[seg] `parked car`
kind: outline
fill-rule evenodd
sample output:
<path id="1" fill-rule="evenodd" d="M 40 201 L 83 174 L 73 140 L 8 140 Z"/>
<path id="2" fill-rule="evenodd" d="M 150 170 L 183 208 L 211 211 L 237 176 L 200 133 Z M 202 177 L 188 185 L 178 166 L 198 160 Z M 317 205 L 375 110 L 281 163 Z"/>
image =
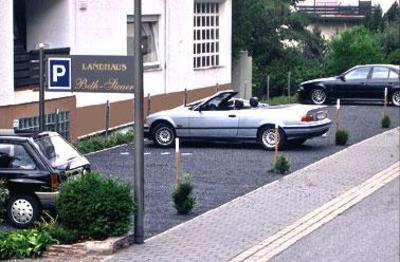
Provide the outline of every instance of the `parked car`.
<path id="1" fill-rule="evenodd" d="M 246 100 L 235 98 L 238 92 L 230 91 L 222 91 L 210 97 L 193 103 L 187 106 L 183 106 L 149 115 L 147 119 L 148 125 L 145 129 L 145 136 L 159 146 L 168 147 L 174 143 L 175 136 L 185 139 L 227 140 L 252 140 L 257 141 L 268 150 L 274 149 L 276 141 L 275 136 L 275 125 L 279 125 L 279 146 L 283 147 L 288 141 L 294 144 L 301 144 L 310 138 L 322 135 L 327 132 L 331 124 L 331 120 L 327 116 L 327 110 L 325 106 L 293 105 L 270 106 L 259 103 L 257 97 Z"/>
<path id="2" fill-rule="evenodd" d="M 41 214 L 42 209 L 47 209 L 54 206 L 58 185 L 70 176 L 80 174 L 90 170 L 90 164 L 86 158 L 78 153 L 72 146 L 57 133 L 53 132 L 33 133 L 16 133 L 12 130 L 0 130 L 0 180 L 4 180 L 10 192 L 10 197 L 7 203 L 7 218 L 12 225 L 19 228 L 24 228 L 33 224 Z"/>
<path id="3" fill-rule="evenodd" d="M 385 88 L 388 88 L 388 99 L 394 106 L 400 106 L 400 94 L 399 71 L 399 65 L 392 65 L 377 64 L 373 65 L 359 65 L 352 68 L 338 76 L 307 81 L 301 83 L 298 92 L 301 101 L 307 102 L 309 101 L 315 104 L 321 105 L 337 98 L 364 99 L 378 99 L 383 100 L 384 96 Z"/>

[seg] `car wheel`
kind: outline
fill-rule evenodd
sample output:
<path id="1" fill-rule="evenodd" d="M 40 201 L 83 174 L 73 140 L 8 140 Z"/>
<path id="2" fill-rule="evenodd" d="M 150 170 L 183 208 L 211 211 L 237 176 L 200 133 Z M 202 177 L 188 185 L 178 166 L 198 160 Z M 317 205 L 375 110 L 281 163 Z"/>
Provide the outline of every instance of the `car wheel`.
<path id="1" fill-rule="evenodd" d="M 395 91 L 392 95 L 392 101 L 393 105 L 398 106 L 400 106 L 400 91 Z"/>
<path id="2" fill-rule="evenodd" d="M 293 139 L 295 140 L 290 140 L 289 143 L 294 146 L 300 146 L 308 139 Z"/>
<path id="3" fill-rule="evenodd" d="M 265 149 L 270 150 L 274 150 L 275 148 L 276 141 L 275 136 L 275 128 L 271 126 L 266 126 L 260 130 L 259 136 L 259 140 L 261 144 Z M 285 144 L 285 136 L 284 132 L 280 129 L 279 130 L 279 137 L 280 137 L 278 146 L 279 148 L 283 148 Z"/>
<path id="4" fill-rule="evenodd" d="M 173 145 L 175 138 L 175 134 L 174 130 L 172 126 L 166 123 L 162 123 L 157 125 L 154 129 L 153 138 L 154 136 L 154 141 L 158 146 L 165 147 L 169 147 Z"/>
<path id="5" fill-rule="evenodd" d="M 7 215 L 8 219 L 13 226 L 17 228 L 25 228 L 31 226 L 37 219 L 40 215 L 41 210 L 38 202 L 36 198 L 30 195 L 14 195 L 9 199 L 7 207 Z"/>
<path id="6" fill-rule="evenodd" d="M 327 100 L 327 96 L 326 92 L 323 89 L 319 88 L 315 88 L 317 89 L 313 89 L 310 94 L 310 98 L 312 102 L 313 103 L 319 105 L 320 105 L 324 104 Z"/>

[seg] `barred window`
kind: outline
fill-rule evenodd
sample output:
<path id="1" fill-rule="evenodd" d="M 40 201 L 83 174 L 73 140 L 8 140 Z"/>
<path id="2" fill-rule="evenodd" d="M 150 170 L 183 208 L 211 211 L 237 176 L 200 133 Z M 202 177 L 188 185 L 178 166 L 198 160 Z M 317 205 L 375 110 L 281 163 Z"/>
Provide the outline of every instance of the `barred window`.
<path id="1" fill-rule="evenodd" d="M 219 23 L 220 25 L 219 16 L 219 3 L 194 2 L 194 14 L 193 23 L 194 27 L 193 34 L 193 65 L 194 69 L 201 69 L 214 67 L 219 65 Z"/>

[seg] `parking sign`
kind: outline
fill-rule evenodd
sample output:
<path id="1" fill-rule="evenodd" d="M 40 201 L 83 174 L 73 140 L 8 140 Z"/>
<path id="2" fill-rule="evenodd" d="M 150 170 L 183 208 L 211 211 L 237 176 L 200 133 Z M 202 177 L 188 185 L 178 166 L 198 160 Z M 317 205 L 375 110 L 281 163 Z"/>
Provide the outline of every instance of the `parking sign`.
<path id="1" fill-rule="evenodd" d="M 50 91 L 63 90 L 68 91 L 72 91 L 71 88 L 71 58 L 67 58 L 63 57 L 57 58 L 52 57 L 48 59 L 48 90 Z"/>

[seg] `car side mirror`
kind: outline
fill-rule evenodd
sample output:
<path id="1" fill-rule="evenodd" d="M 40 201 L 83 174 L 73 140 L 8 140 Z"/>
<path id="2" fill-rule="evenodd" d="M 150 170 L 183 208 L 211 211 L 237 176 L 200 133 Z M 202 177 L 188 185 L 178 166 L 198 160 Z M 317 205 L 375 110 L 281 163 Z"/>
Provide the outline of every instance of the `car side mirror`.
<path id="1" fill-rule="evenodd" d="M 343 81 L 346 81 L 346 79 L 344 75 L 339 75 L 339 79 Z"/>

